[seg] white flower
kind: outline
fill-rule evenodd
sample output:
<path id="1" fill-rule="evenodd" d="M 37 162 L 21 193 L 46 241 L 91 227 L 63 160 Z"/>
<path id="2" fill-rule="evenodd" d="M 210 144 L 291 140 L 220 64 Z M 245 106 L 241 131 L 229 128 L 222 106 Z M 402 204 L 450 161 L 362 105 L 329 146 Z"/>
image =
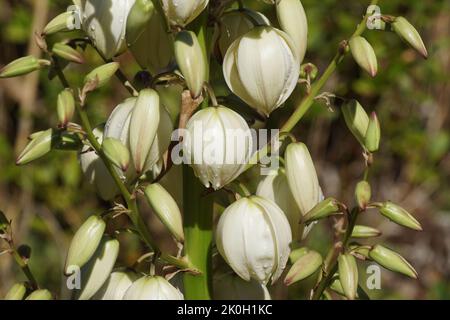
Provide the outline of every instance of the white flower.
<path id="1" fill-rule="evenodd" d="M 216 240 L 217 247 L 220 253 L 234 271 L 243 279 L 247 281 L 254 279 L 265 284 L 272 280 L 272 284 L 280 277 L 286 265 L 290 251 L 289 245 L 292 241 L 291 232 L 288 220 L 280 208 L 273 202 L 257 196 L 239 199 L 226 209 L 221 216 L 217 227 Z"/>
<path id="2" fill-rule="evenodd" d="M 97 49 L 108 59 L 112 58 L 126 49 L 126 44 L 125 37 L 127 18 L 131 9 L 134 4 L 135 0 L 122 0 L 118 1 L 110 0 L 85 0 L 82 9 L 82 22 L 83 28 Z"/>
<path id="3" fill-rule="evenodd" d="M 132 284 L 130 288 L 126 292 L 123 300 L 184 300 L 183 294 L 166 280 L 164 278 L 157 276 L 146 276 L 139 279 Z"/>
<path id="4" fill-rule="evenodd" d="M 232 110 L 222 106 L 216 107 L 209 107 L 199 111 L 190 119 L 187 125 L 187 134 L 183 140 L 183 151 L 185 159 L 190 163 L 193 168 L 196 175 L 206 187 L 212 187 L 216 190 L 231 182 L 238 177 L 251 156 L 253 143 L 251 132 L 246 122 L 239 114 Z"/>
<path id="5" fill-rule="evenodd" d="M 99 300 L 122 300 L 126 292 L 133 283 L 137 278 L 137 274 L 133 272 L 129 271 L 115 271 L 110 274 L 108 279 L 94 297 L 94 299 Z"/>
<path id="6" fill-rule="evenodd" d="M 282 31 L 271 27 L 256 27 L 238 39 L 231 45 L 226 54 L 224 59 L 223 70 L 225 79 L 231 91 L 248 104 L 263 114 L 267 116 L 274 110 L 282 105 L 289 97 L 295 88 L 299 77 L 299 59 L 296 52 L 296 48 L 290 37 Z"/>
<path id="7" fill-rule="evenodd" d="M 172 25 L 185 26 L 192 21 L 205 9 L 208 4 L 209 0 L 162 0 L 162 6 L 165 13 L 169 21 Z"/>
<path id="8" fill-rule="evenodd" d="M 315 206 L 321 201 L 323 197 L 314 164 L 306 145 L 302 143 L 291 143 L 287 148 L 285 153 L 286 171 L 287 179 L 292 193 L 303 215 L 305 215 Z"/>

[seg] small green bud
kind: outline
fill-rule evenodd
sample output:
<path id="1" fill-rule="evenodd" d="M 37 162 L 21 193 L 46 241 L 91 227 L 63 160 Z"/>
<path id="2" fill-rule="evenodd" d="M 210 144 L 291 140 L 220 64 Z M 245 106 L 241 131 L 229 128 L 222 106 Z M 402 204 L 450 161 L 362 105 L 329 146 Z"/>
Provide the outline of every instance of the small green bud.
<path id="1" fill-rule="evenodd" d="M 364 38 L 360 36 L 357 36 L 352 38 L 349 42 L 350 49 L 353 56 L 355 60 L 360 67 L 366 71 L 373 77 L 375 77 L 377 73 L 378 67 L 377 57 L 376 56 L 373 48 L 368 41 Z"/>
<path id="2" fill-rule="evenodd" d="M 90 300 L 102 287 L 109 277 L 117 259 L 119 248 L 119 240 L 104 236 L 101 241 L 92 257 L 89 261 L 81 270 L 82 283 L 80 292 L 78 294 L 78 300 Z"/>
<path id="3" fill-rule="evenodd" d="M 25 148 L 19 156 L 16 161 L 16 165 L 23 165 L 27 164 L 44 156 L 52 150 L 54 139 L 54 134 L 53 129 L 48 129 L 48 130 L 40 132 L 36 135 L 33 136 L 33 138 Z"/>
<path id="4" fill-rule="evenodd" d="M 24 283 L 15 283 L 8 292 L 5 297 L 5 300 L 23 300 L 24 297 L 26 293 L 26 287 Z"/>
<path id="5" fill-rule="evenodd" d="M 37 58 L 33 56 L 27 56 L 15 60 L 10 63 L 4 67 L 0 71 L 0 78 L 8 78 L 20 76 L 27 74 L 51 65 L 51 62 L 47 60 Z"/>
<path id="6" fill-rule="evenodd" d="M 367 181 L 363 180 L 358 183 L 355 190 L 355 195 L 356 201 L 358 205 L 361 209 L 365 209 L 370 201 L 371 197 L 371 189 L 370 185 Z"/>
<path id="7" fill-rule="evenodd" d="M 404 209 L 397 205 L 389 201 L 382 204 L 379 208 L 380 213 L 392 221 L 400 225 L 414 230 L 421 231 L 423 230 L 419 222 L 409 213 Z"/>
<path id="8" fill-rule="evenodd" d="M 293 264 L 300 258 L 305 255 L 309 252 L 309 249 L 305 247 L 303 247 L 291 251 L 289 258 L 292 264 Z"/>
<path id="9" fill-rule="evenodd" d="M 128 149 L 120 140 L 113 138 L 106 138 L 103 142 L 103 150 L 106 156 L 114 165 L 118 167 L 124 172 L 126 172 L 129 166 L 130 162 L 130 153 Z"/>
<path id="10" fill-rule="evenodd" d="M 51 292 L 45 289 L 39 289 L 41 290 L 36 290 L 31 293 L 25 300 L 53 300 L 53 296 L 52 296 Z"/>
<path id="11" fill-rule="evenodd" d="M 48 23 L 45 27 L 42 33 L 44 35 L 51 35 L 59 32 L 63 32 L 72 31 L 67 27 L 75 25 L 76 20 L 76 12 L 72 11 L 67 11 L 57 16 Z"/>
<path id="12" fill-rule="evenodd" d="M 133 45 L 137 40 L 143 33 L 147 25 L 150 21 L 155 13 L 155 9 L 152 0 L 136 0 L 130 11 L 127 19 L 126 32 L 126 38 L 128 46 Z"/>
<path id="13" fill-rule="evenodd" d="M 304 221 L 307 223 L 321 219 L 331 216 L 341 214 L 341 210 L 339 204 L 337 200 L 333 198 L 328 198 L 317 204 L 314 208 L 309 211 L 304 218 Z"/>
<path id="14" fill-rule="evenodd" d="M 57 112 L 59 123 L 59 125 L 63 127 L 67 125 L 67 123 L 71 121 L 73 117 L 75 109 L 75 101 L 72 90 L 68 89 L 64 89 L 58 96 L 57 101 Z"/>
<path id="15" fill-rule="evenodd" d="M 396 17 L 392 25 L 392 29 L 396 32 L 398 36 L 413 48 L 424 58 L 428 58 L 428 53 L 425 45 L 419 33 L 413 25 L 405 18 L 400 16 L 401 17 Z"/>
<path id="16" fill-rule="evenodd" d="M 356 260 L 353 255 L 347 254 L 341 254 L 338 259 L 339 278 L 345 295 L 348 299 L 353 300 L 356 298 L 357 289 L 358 285 L 358 270 Z"/>
<path id="17" fill-rule="evenodd" d="M 174 44 L 174 49 L 176 61 L 181 72 L 185 79 L 186 84 L 194 98 L 199 97 L 202 92 L 203 86 L 206 80 L 206 58 L 197 38 L 196 34 L 190 31 L 181 31 L 176 36 Z"/>
<path id="18" fill-rule="evenodd" d="M 334 278 L 329 288 L 340 295 L 345 296 L 344 290 L 340 281 L 338 278 Z"/>
<path id="19" fill-rule="evenodd" d="M 93 70 L 85 77 L 84 82 L 85 84 L 98 80 L 97 88 L 104 86 L 108 81 L 112 78 L 119 68 L 119 63 L 115 62 L 111 62 L 96 68 Z"/>
<path id="20" fill-rule="evenodd" d="M 184 241 L 184 234 L 183 229 L 182 216 L 179 208 L 176 202 L 170 194 L 159 184 L 150 184 L 145 190 L 145 195 L 148 202 L 152 208 L 154 212 L 175 238 L 177 241 L 182 242 Z"/>
<path id="21" fill-rule="evenodd" d="M 369 118 L 365 110 L 357 100 L 351 100 L 342 107 L 342 112 L 347 126 L 354 136 L 359 141 L 361 145 L 364 145 L 365 136 L 369 125 Z"/>
<path id="22" fill-rule="evenodd" d="M 52 49 L 52 52 L 57 56 L 61 58 L 70 62 L 72 62 L 80 64 L 84 64 L 85 60 L 82 54 L 75 49 L 70 46 L 63 43 L 55 43 Z"/>
<path id="23" fill-rule="evenodd" d="M 314 251 L 310 251 L 298 258 L 289 271 L 284 281 L 285 285 L 289 286 L 294 283 L 305 279 L 313 274 L 319 269 L 322 264 L 323 260 L 321 255 Z"/>
<path id="24" fill-rule="evenodd" d="M 409 262 L 405 260 L 402 256 L 395 252 L 387 248 L 380 245 L 376 245 L 370 250 L 369 254 L 370 258 L 385 268 L 395 272 L 401 273 L 412 278 L 417 279 L 418 275 L 416 271 Z"/>
<path id="25" fill-rule="evenodd" d="M 366 238 L 377 237 L 381 235 L 381 231 L 380 231 L 377 229 L 371 227 L 360 225 L 356 225 L 353 230 L 351 237 L 356 238 Z"/>
<path id="26" fill-rule="evenodd" d="M 357 257 L 363 260 L 366 260 L 370 258 L 369 255 L 369 251 L 371 250 L 371 246 L 355 244 L 349 246 L 351 252 Z"/>
<path id="27" fill-rule="evenodd" d="M 377 116 L 375 112 L 373 112 L 370 117 L 369 122 L 369 123 L 365 137 L 365 146 L 369 152 L 374 152 L 378 151 L 380 142 L 381 132 L 380 124 Z"/>
<path id="28" fill-rule="evenodd" d="M 99 216 L 92 216 L 86 220 L 76 232 L 72 240 L 69 248 L 65 266 L 65 274 L 70 275 L 74 271 L 73 268 L 80 268 L 88 262 L 94 254 L 98 247 L 102 238 L 106 225 L 104 221 Z"/>
<path id="29" fill-rule="evenodd" d="M 303 78 L 307 78 L 308 75 L 310 79 L 310 80 L 314 80 L 317 77 L 318 73 L 318 67 L 311 63 L 307 63 L 300 66 L 300 77 Z"/>

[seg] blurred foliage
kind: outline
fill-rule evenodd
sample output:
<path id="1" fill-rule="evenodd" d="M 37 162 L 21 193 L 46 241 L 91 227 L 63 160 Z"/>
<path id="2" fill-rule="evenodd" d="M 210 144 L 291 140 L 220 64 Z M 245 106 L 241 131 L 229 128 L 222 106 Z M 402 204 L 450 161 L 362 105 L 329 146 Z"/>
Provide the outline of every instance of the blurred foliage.
<path id="1" fill-rule="evenodd" d="M 368 292 L 372 298 L 411 298 L 450 299 L 450 80 L 450 2 L 443 0 L 380 1 L 383 14 L 402 15 L 412 22 L 421 33 L 430 52 L 430 58 L 425 62 L 392 33 L 379 31 L 369 31 L 365 35 L 375 49 L 380 63 L 379 73 L 374 80 L 360 70 L 350 58 L 346 58 L 325 89 L 345 98 L 358 98 L 368 112 L 376 109 L 382 125 L 382 141 L 380 153 L 376 157 L 372 175 L 375 198 L 394 200 L 414 212 L 426 229 L 420 234 L 402 230 L 372 214 L 364 218 L 366 222 L 385 231 L 382 240 L 398 247 L 418 269 L 420 279 L 414 282 L 386 271 L 382 272 L 382 290 Z M 109 206 L 97 198 L 93 189 L 83 182 L 76 154 L 56 152 L 28 166 L 19 168 L 15 166 L 17 135 L 22 119 L 21 103 L 0 80 L 0 207 L 14 222 L 16 241 L 29 244 L 33 250 L 30 265 L 38 280 L 54 291 L 59 292 L 66 247 L 74 231 L 88 215 L 105 210 Z M 363 160 L 360 149 L 346 128 L 336 99 L 332 112 L 322 101 L 318 101 L 297 128 L 296 135 L 310 146 L 318 168 L 325 194 L 334 196 L 350 203 L 353 199 L 353 189 L 363 171 Z M 309 19 L 309 46 L 305 62 L 313 62 L 322 71 L 334 55 L 339 42 L 351 34 L 362 17 L 368 1 L 302 0 Z M 0 0 L 0 66 L 26 53 L 33 21 L 32 1 Z M 31 109 L 32 131 L 45 129 L 56 124 L 56 96 L 61 88 L 57 80 L 50 80 L 41 72 L 37 98 Z M 103 123 L 110 112 L 128 93 L 116 82 L 92 94 L 89 103 L 89 112 L 95 124 Z M 0 297 L 17 280 L 23 277 L 7 256 L 0 256 Z M 310 246 L 323 253 L 327 250 L 331 236 L 327 224 L 322 223 L 314 229 L 307 241 Z M 68 66 L 69 82 L 81 84 L 84 73 L 101 62 L 93 50 L 87 50 L 89 64 L 79 67 Z M 127 250 L 122 250 L 120 261 L 125 265 L 131 265 L 142 252 L 133 236 L 123 236 Z M 291 113 L 296 101 L 304 93 L 298 90 L 283 109 L 275 113 L 268 125 L 276 128 Z M 127 54 L 119 58 L 125 72 L 131 79 L 138 69 L 132 57 Z M 219 65 L 215 64 L 213 82 L 218 93 L 226 95 L 227 91 L 222 78 Z M 306 297 L 305 284 L 312 285 L 313 278 L 289 288 L 292 298 Z M 262 11 L 275 22 L 274 10 L 260 1 L 245 1 L 251 7 Z M 49 18 L 64 10 L 71 1 L 51 0 Z M 162 244 L 172 248 L 163 229 L 149 216 Z M 276 287 L 273 291 L 278 293 L 286 289 Z"/>

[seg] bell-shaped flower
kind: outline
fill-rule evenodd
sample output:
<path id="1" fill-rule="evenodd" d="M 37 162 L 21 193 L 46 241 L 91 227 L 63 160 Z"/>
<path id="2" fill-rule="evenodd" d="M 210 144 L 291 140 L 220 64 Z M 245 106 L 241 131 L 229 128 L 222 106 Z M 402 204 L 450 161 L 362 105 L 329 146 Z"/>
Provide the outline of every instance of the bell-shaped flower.
<path id="1" fill-rule="evenodd" d="M 291 232 L 288 220 L 280 208 L 273 202 L 257 196 L 242 198 L 231 205 L 221 214 L 216 233 L 216 244 L 220 253 L 234 271 L 243 279 L 247 281 L 254 279 L 266 285 L 271 279 L 273 284 L 280 277 L 288 261 L 290 250 L 289 246 L 292 240 Z"/>
<path id="2" fill-rule="evenodd" d="M 183 27 L 195 19 L 205 9 L 209 2 L 209 0 L 162 0 L 162 7 L 168 19 L 170 24 Z"/>
<path id="3" fill-rule="evenodd" d="M 235 41 L 229 48 L 224 58 L 223 71 L 226 82 L 231 91 L 248 104 L 262 114 L 266 116 L 279 107 L 289 98 L 297 84 L 300 72 L 299 67 L 300 63 L 295 44 L 285 32 L 272 27 L 262 26 L 253 29 Z"/>
<path id="4" fill-rule="evenodd" d="M 161 277 L 157 276 L 145 276 L 135 281 L 127 291 L 124 297 L 124 300 L 184 300 L 184 297 L 182 293 L 165 279 Z"/>

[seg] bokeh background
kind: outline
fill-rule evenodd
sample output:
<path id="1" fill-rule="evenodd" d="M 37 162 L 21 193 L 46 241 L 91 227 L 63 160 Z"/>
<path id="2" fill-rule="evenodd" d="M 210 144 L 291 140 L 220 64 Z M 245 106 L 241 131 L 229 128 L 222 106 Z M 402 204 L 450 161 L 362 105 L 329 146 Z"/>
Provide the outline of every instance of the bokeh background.
<path id="1" fill-rule="evenodd" d="M 374 80 L 360 70 L 349 57 L 345 60 L 324 89 L 346 98 L 357 98 L 368 111 L 376 110 L 382 125 L 381 151 L 376 155 L 371 180 L 375 199 L 391 200 L 404 206 L 421 221 L 425 231 L 418 233 L 401 228 L 370 212 L 363 217 L 364 222 L 383 230 L 383 235 L 377 240 L 397 250 L 415 266 L 419 274 L 417 281 L 386 271 L 382 272 L 382 289 L 367 292 L 374 299 L 450 299 L 450 36 L 450 2 L 443 0 L 381 0 L 382 14 L 403 15 L 420 31 L 429 51 L 429 60 L 423 60 L 392 33 L 379 31 L 369 31 L 365 35 L 375 49 L 379 60 L 379 73 Z M 28 244 L 32 249 L 30 266 L 38 281 L 55 292 L 60 292 L 62 269 L 67 247 L 73 233 L 88 215 L 101 212 L 108 207 L 83 180 L 76 153 L 55 152 L 28 166 L 16 167 L 15 158 L 26 143 L 30 133 L 56 125 L 56 97 L 61 87 L 57 80 L 49 80 L 46 73 L 40 72 L 24 77 L 0 81 L 0 208 L 13 222 L 15 243 Z M 325 194 L 352 204 L 354 188 L 362 175 L 364 163 L 360 147 L 345 126 L 338 107 L 329 108 L 319 101 L 296 129 L 296 136 L 310 147 Z M 0 67 L 19 56 L 41 54 L 34 41 L 33 33 L 42 29 L 49 19 L 66 9 L 71 1 L 55 0 L 0 0 Z M 309 19 L 309 47 L 305 61 L 313 63 L 323 70 L 334 54 L 339 42 L 352 34 L 369 1 L 302 0 Z M 128 95 L 119 83 L 114 81 L 110 85 L 95 93 L 91 99 L 89 112 L 95 124 L 103 123 L 113 107 Z M 17 281 L 24 278 L 9 255 L 0 255 L 0 297 Z M 324 252 L 332 241 L 331 224 L 321 223 L 313 231 L 307 241 L 310 246 Z M 131 265 L 145 251 L 133 237 L 124 235 L 120 259 L 122 265 Z M 89 49 L 86 53 L 89 62 L 85 66 L 68 68 L 69 81 L 80 84 L 86 71 L 101 62 Z M 173 245 L 162 227 L 148 211 L 144 209 L 147 221 L 163 247 L 173 250 Z M 275 298 L 305 298 L 304 281 L 289 290 L 274 288 Z M 126 54 L 119 58 L 126 73 L 131 79 L 138 69 L 132 57 Z M 276 127 L 292 110 L 295 95 L 284 109 L 274 115 L 269 125 Z M 262 10 L 274 21 L 274 14 L 268 6 L 256 1 L 244 1 L 253 8 Z M 216 90 L 224 90 L 223 81 L 215 79 Z"/>

